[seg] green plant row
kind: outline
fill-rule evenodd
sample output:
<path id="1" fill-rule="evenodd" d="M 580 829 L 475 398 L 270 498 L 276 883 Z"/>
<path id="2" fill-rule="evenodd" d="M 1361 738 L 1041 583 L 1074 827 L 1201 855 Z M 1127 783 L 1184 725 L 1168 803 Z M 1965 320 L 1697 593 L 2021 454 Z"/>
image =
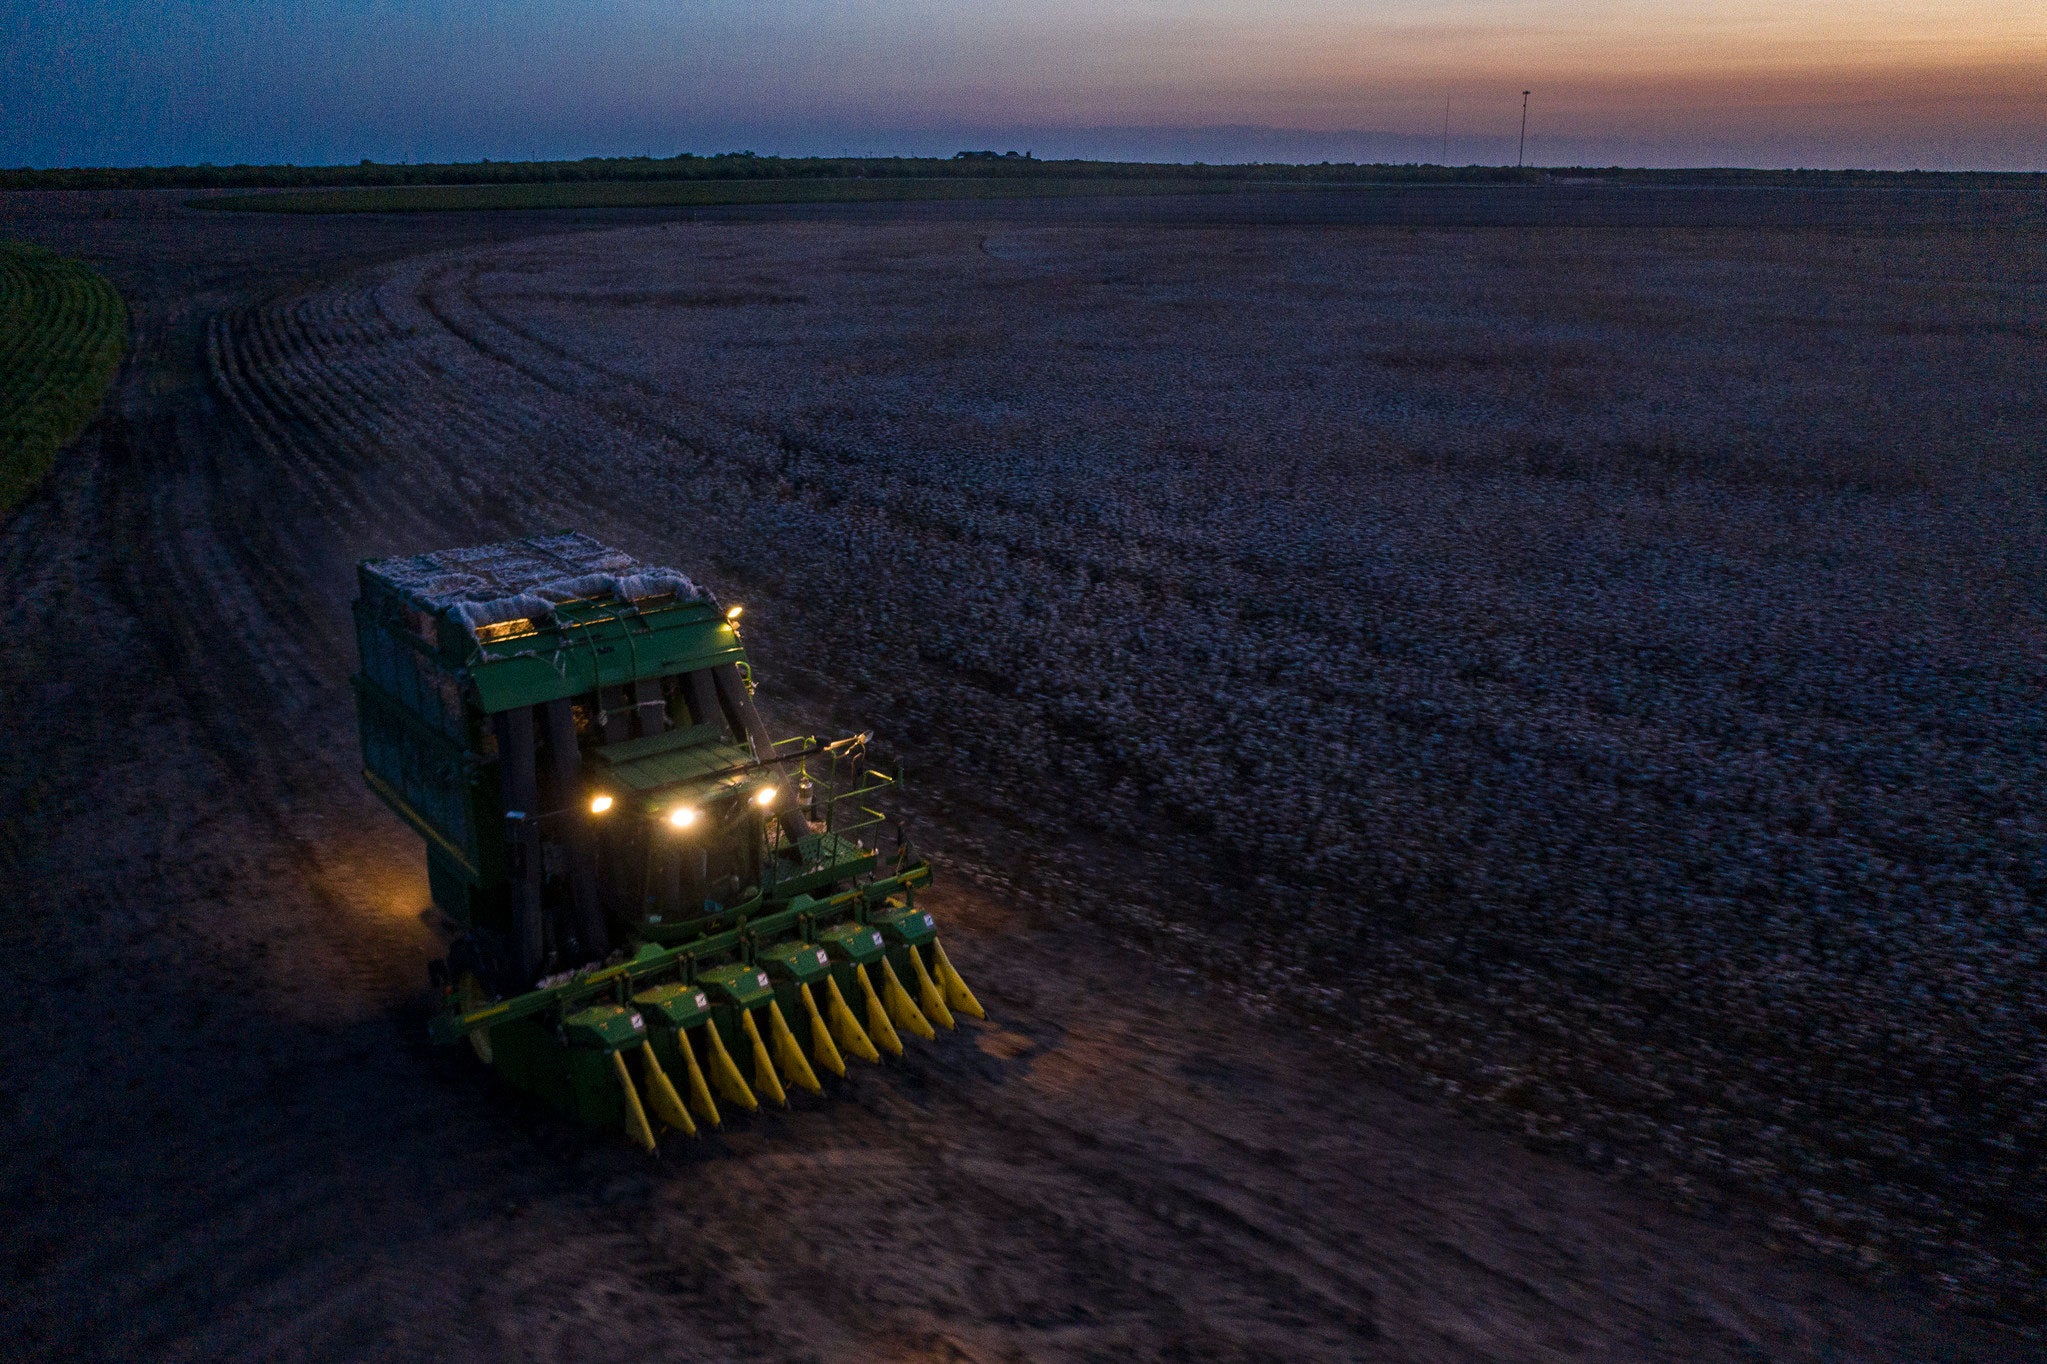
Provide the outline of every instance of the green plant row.
<path id="1" fill-rule="evenodd" d="M 1041 159 L 1016 153 L 964 152 L 952 157 L 775 157 L 733 152 L 716 155 L 589 157 L 573 160 L 397 164 L 368 161 L 332 166 L 265 165 L 0 169 L 0 189 L 284 188 L 704 180 L 896 180 L 907 179 L 1120 180 L 1195 179 L 1218 182 L 1292 180 L 1310 183 L 1493 183 L 1530 181 L 1552 174 L 1633 184 L 1855 186 L 2038 186 L 2043 178 L 2037 173 L 1745 169 L 1530 168 L 1412 164 L 1173 164 Z"/>
<path id="2" fill-rule="evenodd" d="M 591 156 L 567 162 L 362 162 L 349 166 L 90 166 L 0 170 L 0 188 L 312 188 L 316 186 L 396 186 L 400 184 L 567 184 L 645 180 L 892 180 L 944 178 L 1023 180 L 1298 180 L 1314 184 L 1494 184 L 1563 176 L 1629 184 L 1796 184 L 1800 186 L 2040 186 L 2040 172 L 1937 172 L 1933 170 L 1757 170 L 1753 168 L 1699 168 L 1668 170 L 1598 166 L 1520 170 L 1511 166 L 1448 166 L 1357 164 L 1245 164 L 1218 166 L 1052 160 L 990 152 L 961 152 L 956 156 L 754 156 L 749 152 L 678 156 Z"/>
<path id="3" fill-rule="evenodd" d="M 978 199 L 1077 195 L 1227 192 L 1238 187 L 1231 183 L 1162 176 L 1143 180 L 1035 179 L 1000 178 L 802 179 L 561 182 L 325 189 L 216 197 L 191 201 L 196 207 L 259 212 L 330 213 L 697 206 L 829 202 Z"/>
<path id="4" fill-rule="evenodd" d="M 70 168 L 0 170 L 0 189 L 287 188 L 642 181 L 875 180 L 927 179 L 1096 180 L 1179 178 L 1224 181 L 1291 179 L 1319 182 L 1395 181 L 1412 182 L 1513 180 L 1534 175 L 1514 168 L 1350 165 L 1218 165 L 1037 159 L 1025 156 L 967 153 L 949 158 L 883 157 L 781 158 L 741 152 L 709 156 L 603 158 L 557 161 L 393 164 L 383 163 L 317 167 L 282 166 Z"/>
<path id="5" fill-rule="evenodd" d="M 78 435 L 96 414 L 120 361 L 126 334 L 126 311 L 118 293 L 105 278 L 84 265 L 35 246 L 0 241 L 0 514 L 15 507 L 45 477 L 60 450 Z"/>

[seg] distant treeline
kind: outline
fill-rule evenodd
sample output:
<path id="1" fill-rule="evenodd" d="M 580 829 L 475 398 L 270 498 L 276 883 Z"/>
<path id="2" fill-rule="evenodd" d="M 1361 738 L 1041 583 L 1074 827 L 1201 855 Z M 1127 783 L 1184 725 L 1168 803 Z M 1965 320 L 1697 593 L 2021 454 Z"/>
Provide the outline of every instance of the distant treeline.
<path id="1" fill-rule="evenodd" d="M 972 151 L 945 158 L 874 157 L 782 158 L 743 152 L 547 161 L 396 164 L 367 161 L 335 166 L 256 165 L 0 170 L 0 189 L 65 190 L 180 188 L 236 189 L 713 180 L 981 178 L 1158 179 L 1324 183 L 1535 183 L 1565 179 L 1665 185 L 1790 185 L 1816 187 L 1865 187 L 1915 185 L 2006 187 L 2047 183 L 2043 173 L 1811 170 L 1452 167 L 1420 164 L 1176 164 L 1041 159 L 1014 152 Z"/>

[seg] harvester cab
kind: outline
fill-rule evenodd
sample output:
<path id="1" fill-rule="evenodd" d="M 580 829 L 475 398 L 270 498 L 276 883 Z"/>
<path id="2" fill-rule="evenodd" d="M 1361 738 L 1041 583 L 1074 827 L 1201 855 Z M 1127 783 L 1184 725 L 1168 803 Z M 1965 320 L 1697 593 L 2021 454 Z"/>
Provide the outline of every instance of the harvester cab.
<path id="1" fill-rule="evenodd" d="M 355 614 L 362 669 L 355 680 L 366 782 L 425 841 L 432 900 L 458 931 L 447 958 L 433 967 L 442 1005 L 430 1027 L 437 1042 L 467 1041 L 509 1083 L 588 1123 L 619 1126 L 651 1151 L 659 1126 L 690 1134 L 721 1121 L 720 1101 L 747 1111 L 846 1073 L 847 1056 L 870 1063 L 901 1052 L 903 1031 L 930 1040 L 959 1013 L 984 1016 L 915 899 L 931 872 L 902 845 L 885 865 L 879 836 L 889 820 L 878 806 L 896 779 L 869 766 L 865 738 L 771 740 L 756 710 L 736 606 L 729 609 L 677 571 L 644 566 L 582 534 L 565 533 L 361 564 Z"/>

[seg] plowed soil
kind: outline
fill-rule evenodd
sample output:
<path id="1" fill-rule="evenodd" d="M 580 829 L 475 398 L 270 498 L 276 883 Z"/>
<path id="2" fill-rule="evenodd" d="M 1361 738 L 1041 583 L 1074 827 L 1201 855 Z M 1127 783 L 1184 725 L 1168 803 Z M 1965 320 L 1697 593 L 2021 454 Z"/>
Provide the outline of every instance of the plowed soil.
<path id="1" fill-rule="evenodd" d="M 268 220 L 179 207 L 177 195 L 0 196 L 0 234 L 43 242 L 103 269 L 124 292 L 135 330 L 108 414 L 0 533 L 0 1330 L 11 1358 L 822 1360 L 2018 1359 L 2036 1354 L 2007 1227 L 1796 1215 L 1768 1179 L 1651 1156 L 1706 1130 L 1690 1097 L 1632 1136 L 1547 1109 L 1594 1098 L 1641 1118 L 1628 1048 L 1590 1049 L 1617 1077 L 1608 1093 L 1532 1042 L 1516 1071 L 1488 1071 L 1551 1097 L 1492 1109 L 1454 1100 L 1476 1062 L 1430 1066 L 1428 1046 L 1507 1066 L 1411 981 L 1412 1018 L 1347 903 L 1378 903 L 1295 822 L 1252 809 L 1234 833 L 1206 802 L 1216 784 L 1283 806 L 1298 791 L 1374 791 L 1261 750 L 1252 765 L 1150 785 L 1132 774 L 1200 754 L 1180 626 L 1221 599 L 1254 636 L 1282 607 L 1236 579 L 1276 581 L 1299 605 L 1300 566 L 1229 539 L 1275 507 L 1383 506 L 1375 532 L 1394 559 L 1439 563 L 1458 593 L 1473 581 L 1472 545 L 1503 543 L 1499 511 L 1460 459 L 1504 460 L 1514 476 L 1566 486 L 1539 520 L 1649 447 L 1648 472 L 1623 469 L 1633 497 L 1685 505 L 1689 479 L 1833 504 L 1907 495 L 1952 467 L 1899 458 L 1878 479 L 1854 463 L 1857 436 L 1822 429 L 1786 480 L 1730 445 L 1634 447 L 1600 426 L 1614 343 L 1590 334 L 1631 309 L 1630 326 L 1676 306 L 1624 272 L 1678 265 L 1680 299 L 1758 274 L 1853 269 L 1855 243 L 1818 230 L 1887 223 L 1886 250 L 1949 259 L 1998 233 L 2035 230 L 2036 204 L 1939 196 L 1630 195 L 1571 192 Z M 952 956 L 991 1010 L 934 1045 L 859 1072 L 827 1102 L 737 1123 L 651 1160 L 495 1088 L 466 1052 L 424 1042 L 425 962 L 440 952 L 418 842 L 366 794 L 356 773 L 348 606 L 357 559 L 571 526 L 675 565 L 746 604 L 769 723 L 780 730 L 872 726 L 907 763 Z M 1345 483 L 1331 471 L 1364 398 L 1261 359 L 1290 344 L 1308 352 L 1363 252 L 1411 288 L 1362 337 L 1408 408 L 1371 409 L 1403 473 Z M 2039 412 L 1979 396 L 2009 389 L 1973 352 L 1906 375 L 1929 421 L 1970 435 L 1972 488 L 2036 470 Z M 1560 252 L 1578 272 L 1566 290 L 1578 312 L 1555 353 L 1447 341 L 1489 272 Z M 1391 840 L 1480 798 L 1431 788 L 1423 745 L 1407 780 L 1420 795 L 1371 824 L 1383 792 L 1325 815 Z M 1481 433 L 1524 426 L 1522 377 L 1584 430 L 1531 456 Z M 1199 444 L 1220 430 L 1307 471 L 1283 486 L 1200 480 L 1243 449 Z M 1443 607 L 1440 629 L 1528 609 L 1511 590 L 1533 557 Z M 2038 348 L 2037 314 L 1992 300 L 1987 364 L 2019 366 Z M 1450 980 L 1498 940 L 1398 923 Z M 1728 1080 L 1676 1027 L 1642 1051 L 1694 1068 L 1653 1083 L 1712 1091 Z M 1277 905 L 1312 893 L 1321 960 L 1270 941 Z M 1775 376 L 1763 360 L 1686 398 L 1712 421 Z M 1489 892 L 1421 877 L 1410 894 L 1423 919 Z M 1821 358 L 1781 428 L 1838 405 Z M 1763 266 L 1726 243 L 1660 234 L 1773 232 Z M 2037 664 L 2037 635 L 1957 667 Z M 2037 1197 L 2038 1149 L 1994 1175 Z M 1428 539 L 1441 504 L 1468 518 L 1464 539 Z M 2032 542 L 2003 545 L 2020 601 Z M 1558 806 L 1590 821 L 1591 799 L 1559 785 Z M 1284 686 L 1257 695 L 1289 729 Z"/>

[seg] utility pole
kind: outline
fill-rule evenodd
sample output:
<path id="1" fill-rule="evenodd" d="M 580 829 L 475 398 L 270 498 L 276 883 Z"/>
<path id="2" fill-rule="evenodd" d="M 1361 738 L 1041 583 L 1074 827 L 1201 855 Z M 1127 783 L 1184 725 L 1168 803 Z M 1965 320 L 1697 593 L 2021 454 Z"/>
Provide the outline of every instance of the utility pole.
<path id="1" fill-rule="evenodd" d="M 1517 168 L 1522 168 L 1524 160 L 1528 106 L 1530 91 L 1524 90 L 1524 97 L 1521 120 L 1520 142 L 1517 151 Z"/>
<path id="2" fill-rule="evenodd" d="M 1448 167 L 1448 142 L 1450 125 L 1451 97 L 1446 96 L 1442 144 L 1442 165 Z"/>

